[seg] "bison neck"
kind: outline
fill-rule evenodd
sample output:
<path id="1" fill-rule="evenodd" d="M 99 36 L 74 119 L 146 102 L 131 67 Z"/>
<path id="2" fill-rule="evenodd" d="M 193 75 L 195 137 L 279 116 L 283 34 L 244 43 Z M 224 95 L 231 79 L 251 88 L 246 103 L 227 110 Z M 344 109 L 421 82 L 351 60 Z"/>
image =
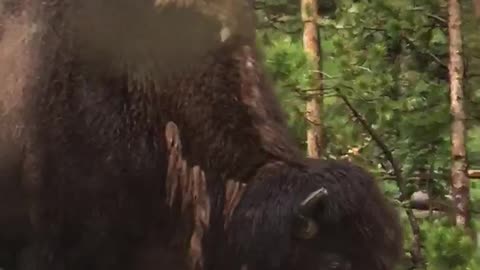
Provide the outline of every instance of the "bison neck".
<path id="1" fill-rule="evenodd" d="M 179 126 L 185 153 L 192 163 L 221 174 L 220 177 L 224 179 L 233 178 L 234 180 L 247 181 L 252 177 L 256 170 L 269 162 L 276 160 L 295 163 L 299 160 L 300 155 L 298 149 L 289 136 L 283 114 L 276 99 L 275 94 L 262 69 L 259 57 L 253 48 L 251 39 L 229 39 L 223 46 L 203 59 L 187 72 L 180 74 L 157 88 L 157 92 L 165 107 L 166 119 L 173 121 Z"/>
<path id="2" fill-rule="evenodd" d="M 112 152 L 123 152 L 140 163 L 147 152 L 156 160 L 156 149 L 161 148 L 165 123 L 173 120 L 180 128 L 185 153 L 192 165 L 200 165 L 203 169 L 217 172 L 222 178 L 247 179 L 260 166 L 271 160 L 295 161 L 298 156 L 298 148 L 290 141 L 282 114 L 273 92 L 260 67 L 251 36 L 233 33 L 226 41 L 220 35 L 224 25 L 214 16 L 208 16 L 194 9 L 165 7 L 158 11 L 151 1 L 101 0 L 75 1 L 72 6 L 63 6 L 64 11 L 55 13 L 46 8 L 44 22 L 47 27 L 44 41 L 57 40 L 56 46 L 42 45 L 41 50 L 49 51 L 41 61 L 40 72 L 46 86 L 34 94 L 66 101 L 54 103 L 61 108 L 38 104 L 49 109 L 43 113 L 59 115 L 45 115 L 45 119 L 63 118 L 67 114 L 71 119 L 65 125 L 65 130 L 79 132 L 79 149 L 100 149 L 106 157 Z M 53 87 L 53 81 L 61 81 L 63 85 L 58 83 Z"/>

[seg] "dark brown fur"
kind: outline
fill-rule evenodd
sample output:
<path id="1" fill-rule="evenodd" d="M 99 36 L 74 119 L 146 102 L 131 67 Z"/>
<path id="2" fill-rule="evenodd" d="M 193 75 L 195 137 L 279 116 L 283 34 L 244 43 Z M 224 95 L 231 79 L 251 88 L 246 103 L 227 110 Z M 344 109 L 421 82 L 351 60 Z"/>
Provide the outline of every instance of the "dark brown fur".
<path id="1" fill-rule="evenodd" d="M 17 15 L 4 20 L 12 23 L 4 28 L 5 34 L 19 26 L 29 39 L 13 49 L 20 58 L 18 62 L 4 54 L 0 61 L 17 65 L 18 69 L 5 70 L 0 79 L 12 83 L 12 92 L 3 105 L 10 105 L 9 97 L 19 101 L 22 106 L 4 109 L 12 116 L 8 131 L 19 122 L 29 128 L 15 141 L 20 148 L 9 150 L 7 160 L 17 160 L 26 167 L 23 177 L 32 197 L 30 206 L 34 235 L 25 269 L 53 270 L 98 269 L 188 269 L 191 256 L 197 256 L 202 263 L 194 265 L 212 270 L 247 268 L 253 270 L 331 269 L 329 263 L 338 263 L 343 269 L 364 270 L 387 270 L 396 260 L 401 244 L 401 235 L 396 216 L 387 205 L 371 177 L 361 170 L 348 164 L 328 163 L 322 170 L 305 162 L 296 146 L 289 138 L 281 109 L 259 63 L 260 59 L 254 46 L 253 29 L 234 32 L 225 43 L 217 38 L 221 25 L 209 16 L 190 9 L 171 9 L 159 15 L 151 10 L 152 1 L 143 0 L 139 2 L 103 0 L 107 9 L 96 9 L 92 1 L 31 1 L 23 10 L 24 17 Z M 198 215 L 206 206 L 196 210 L 197 200 L 190 206 L 189 215 L 181 214 L 179 204 L 167 205 L 167 185 L 168 149 L 164 139 L 165 127 L 170 120 L 177 124 L 182 145 L 181 155 L 190 169 L 198 165 L 206 180 L 194 190 L 207 189 L 208 223 Z M 311 192 L 325 185 L 331 194 L 316 218 L 323 229 L 316 239 L 308 241 L 293 238 L 293 221 L 298 204 Z M 230 204 L 226 191 L 227 180 L 247 184 L 230 221 L 226 222 L 225 207 Z M 196 35 L 169 30 L 173 21 L 179 24 L 186 21 L 183 30 L 196 24 L 202 41 L 192 53 L 188 49 Z M 16 37 L 3 34 L 0 49 L 5 52 Z M 109 7 L 123 15 L 119 21 L 109 17 Z M 36 26 L 36 33 L 27 31 L 32 24 Z M 19 80 L 9 81 L 9 73 Z M 192 253 L 192 246 L 202 251 Z M 154 38 L 158 32 L 162 39 Z M 15 175 L 5 179 L 17 179 Z"/>

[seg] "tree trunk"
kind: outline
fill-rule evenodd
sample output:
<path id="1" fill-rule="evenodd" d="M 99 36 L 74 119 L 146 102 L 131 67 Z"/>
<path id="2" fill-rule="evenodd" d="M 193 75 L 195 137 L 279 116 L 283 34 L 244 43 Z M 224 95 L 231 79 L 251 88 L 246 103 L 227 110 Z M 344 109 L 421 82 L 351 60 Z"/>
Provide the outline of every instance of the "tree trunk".
<path id="1" fill-rule="evenodd" d="M 311 88 L 315 90 L 313 94 L 309 96 L 307 100 L 305 116 L 308 122 L 307 137 L 307 153 L 309 157 L 318 158 L 322 156 L 323 150 L 323 144 L 322 139 L 323 135 L 322 122 L 323 97 L 322 80 L 322 76 L 320 72 L 321 68 L 320 60 L 321 50 L 317 21 L 319 16 L 318 11 L 318 5 L 317 0 L 301 0 L 301 13 L 304 26 L 303 41 L 304 49 L 311 63 L 311 67 L 314 71 L 313 84 Z"/>
<path id="2" fill-rule="evenodd" d="M 461 28 L 461 7 L 458 0 L 448 0 L 448 7 L 449 54 L 450 54 L 449 70 L 450 86 L 450 95 L 451 103 L 450 110 L 453 118 L 451 123 L 452 163 L 451 171 L 452 185 L 455 211 L 455 221 L 458 226 L 464 228 L 468 226 L 469 220 L 469 185 L 468 170 L 465 141 L 466 133 L 465 121 L 466 117 L 463 104 L 464 100 L 463 85 L 464 68 L 463 63 L 462 37 Z"/>
<path id="3" fill-rule="evenodd" d="M 480 19 L 480 0 L 472 0 L 474 5 L 474 8 L 475 16 Z"/>

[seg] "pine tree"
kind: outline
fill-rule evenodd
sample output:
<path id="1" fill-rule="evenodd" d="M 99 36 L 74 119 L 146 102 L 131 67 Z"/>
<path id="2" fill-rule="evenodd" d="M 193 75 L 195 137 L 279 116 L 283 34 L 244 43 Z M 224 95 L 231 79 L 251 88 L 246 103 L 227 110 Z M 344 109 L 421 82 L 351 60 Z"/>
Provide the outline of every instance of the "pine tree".
<path id="1" fill-rule="evenodd" d="M 465 138 L 466 136 L 466 125 L 465 127 L 466 114 L 464 108 L 463 75 L 464 77 L 463 50 L 461 27 L 461 7 L 458 0 L 448 0 L 448 21 L 449 43 L 449 53 L 450 57 L 449 66 L 450 90 L 450 110 L 453 118 L 451 125 L 451 145 L 452 165 L 451 170 L 452 190 L 455 206 L 456 214 L 455 221 L 457 226 L 462 227 L 468 226 L 469 220 L 469 186 L 468 169 Z"/>

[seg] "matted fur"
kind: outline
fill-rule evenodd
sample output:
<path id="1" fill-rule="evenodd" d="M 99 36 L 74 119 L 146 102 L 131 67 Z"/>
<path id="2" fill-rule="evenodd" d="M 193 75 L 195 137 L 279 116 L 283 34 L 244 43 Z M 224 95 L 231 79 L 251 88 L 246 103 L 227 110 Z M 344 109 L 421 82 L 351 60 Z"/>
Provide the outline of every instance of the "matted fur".
<path id="1" fill-rule="evenodd" d="M 6 110 L 12 118 L 9 133 L 17 123 L 28 127 L 18 142 L 25 154 L 20 160 L 26 165 L 24 176 L 33 196 L 31 207 L 34 236 L 25 269 L 53 270 L 98 269 L 159 269 L 185 270 L 194 267 L 212 270 L 256 270 L 333 269 L 332 263 L 354 270 L 385 270 L 393 265 L 401 249 L 401 233 L 396 215 L 384 199 L 371 176 L 351 164 L 328 163 L 320 169 L 304 160 L 298 148 L 289 137 L 282 111 L 260 64 L 261 60 L 254 45 L 253 27 L 239 28 L 240 22 L 249 16 L 214 16 L 194 8 L 179 8 L 174 5 L 159 9 L 154 0 L 85 0 L 81 1 L 31 0 L 11 15 L 2 15 L 3 26 L 0 52 L 7 49 L 33 26 L 35 30 L 15 53 L 27 52 L 18 61 L 3 54 L 2 65 L 12 65 L 11 73 L 21 80 L 12 80 L 13 98 L 22 103 L 22 111 Z M 169 150 L 165 138 L 165 128 L 171 120 L 178 128 L 182 162 L 174 164 L 180 173 L 191 172 L 198 176 L 193 192 L 208 193 L 201 204 L 194 200 L 190 205 L 175 204 L 171 191 L 180 184 L 168 178 Z M 298 205 L 308 194 L 325 186 L 331 194 L 318 210 L 319 236 L 309 241 L 293 238 L 293 222 Z M 232 34 L 225 42 L 219 34 L 226 25 Z M 202 214 L 207 204 L 209 209 L 206 216 Z M 13 29 L 24 29 L 14 35 Z M 0 81 L 9 81 L 5 74 Z"/>
<path id="2" fill-rule="evenodd" d="M 24 91 L 30 86 L 30 80 L 36 64 L 35 59 L 34 41 L 33 37 L 37 29 L 32 20 L 30 11 L 25 8 L 26 1 L 6 0 L 0 2 L 0 266 L 8 270 L 16 264 L 16 257 L 30 239 L 31 229 L 29 217 L 30 192 L 34 186 L 25 179 L 28 172 L 24 172 L 22 168 L 26 165 L 24 148 L 27 142 L 25 134 L 26 130 L 25 97 L 29 94 Z"/>

